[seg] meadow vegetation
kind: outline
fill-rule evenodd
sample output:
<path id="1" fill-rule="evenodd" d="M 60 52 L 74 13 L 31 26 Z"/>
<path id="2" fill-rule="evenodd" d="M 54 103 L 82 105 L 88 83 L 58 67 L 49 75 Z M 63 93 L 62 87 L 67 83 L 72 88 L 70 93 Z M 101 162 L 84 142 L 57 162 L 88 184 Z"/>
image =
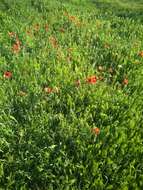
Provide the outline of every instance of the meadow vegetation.
<path id="1" fill-rule="evenodd" d="M 143 0 L 45 0 L 0 0 L 0 7 L 0 190 L 7 190 L 92 190 L 143 190 L 143 185 L 143 13 Z"/>

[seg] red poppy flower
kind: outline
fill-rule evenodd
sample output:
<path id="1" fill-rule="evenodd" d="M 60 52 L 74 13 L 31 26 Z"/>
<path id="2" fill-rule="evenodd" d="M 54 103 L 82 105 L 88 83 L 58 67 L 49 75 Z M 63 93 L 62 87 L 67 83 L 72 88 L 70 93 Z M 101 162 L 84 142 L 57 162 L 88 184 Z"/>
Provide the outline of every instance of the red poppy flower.
<path id="1" fill-rule="evenodd" d="M 128 85 L 128 79 L 124 79 L 123 82 L 124 85 Z"/>
<path id="2" fill-rule="evenodd" d="M 16 44 L 20 46 L 21 44 L 21 42 L 18 38 L 17 36 L 16 39 Z"/>
<path id="3" fill-rule="evenodd" d="M 140 57 L 143 57 L 143 51 L 140 51 L 139 54 Z"/>
<path id="4" fill-rule="evenodd" d="M 19 43 L 15 43 L 14 45 L 13 43 L 12 49 L 13 53 L 19 53 L 20 49 L 20 44 Z"/>
<path id="5" fill-rule="evenodd" d="M 92 133 L 98 135 L 99 135 L 100 131 L 101 130 L 97 127 L 93 127 L 95 128 L 92 128 Z"/>
<path id="6" fill-rule="evenodd" d="M 94 84 L 98 81 L 97 80 L 96 76 L 90 76 L 92 77 L 88 77 L 86 81 L 88 82 L 86 83 Z"/>
<path id="7" fill-rule="evenodd" d="M 74 16 L 69 16 L 69 20 L 71 21 L 75 21 L 76 19 L 76 17 Z"/>
<path id="8" fill-rule="evenodd" d="M 6 73 L 5 71 L 3 77 L 8 79 L 12 77 L 12 73 L 10 71 L 6 71 Z"/>
<path id="9" fill-rule="evenodd" d="M 53 92 L 53 89 L 49 87 L 45 87 L 44 90 L 46 93 L 50 93 Z"/>
<path id="10" fill-rule="evenodd" d="M 21 48 L 20 45 L 21 47 L 21 43 L 19 39 L 17 38 L 19 37 L 16 37 L 16 42 L 13 44 L 12 49 L 13 53 L 19 53 L 19 52 Z"/>

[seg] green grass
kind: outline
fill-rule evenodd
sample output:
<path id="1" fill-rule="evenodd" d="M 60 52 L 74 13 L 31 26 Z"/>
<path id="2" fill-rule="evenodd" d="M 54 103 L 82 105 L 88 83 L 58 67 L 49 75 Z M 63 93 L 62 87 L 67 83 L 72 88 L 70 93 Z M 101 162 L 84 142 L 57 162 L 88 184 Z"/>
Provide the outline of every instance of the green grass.
<path id="1" fill-rule="evenodd" d="M 143 190 L 143 184 L 143 62 L 143 17 L 143 4 L 141 0 L 132 1 L 126 0 L 119 1 L 107 0 L 38 0 L 13 0 L 0 0 L 0 7 L 0 190 L 7 190 L 92 190 Z M 92 76 L 96 76 L 97 81 L 91 84 L 86 81 Z M 5 78 L 5 71 L 11 72 L 13 77 Z M 100 134 L 96 134 L 95 130 L 100 130 Z"/>

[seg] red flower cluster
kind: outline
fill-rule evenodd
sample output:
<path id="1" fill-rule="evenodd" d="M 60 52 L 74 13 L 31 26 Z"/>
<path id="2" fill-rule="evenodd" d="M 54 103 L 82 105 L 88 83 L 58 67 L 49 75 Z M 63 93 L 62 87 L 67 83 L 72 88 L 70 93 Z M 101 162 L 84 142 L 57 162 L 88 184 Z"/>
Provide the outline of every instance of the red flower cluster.
<path id="1" fill-rule="evenodd" d="M 92 77 L 88 77 L 86 80 L 87 83 L 91 84 L 95 84 L 97 81 L 97 80 L 96 76 L 90 76 Z"/>
<path id="2" fill-rule="evenodd" d="M 21 48 L 20 45 L 21 47 L 21 43 L 19 39 L 18 38 L 17 36 L 15 44 L 13 44 L 12 49 L 13 53 L 19 53 L 19 52 Z"/>
<path id="3" fill-rule="evenodd" d="M 140 51 L 139 54 L 140 57 L 143 57 L 143 51 Z"/>
<path id="4" fill-rule="evenodd" d="M 128 79 L 124 79 L 123 82 L 124 85 L 128 85 Z"/>
<path id="5" fill-rule="evenodd" d="M 6 71 L 6 73 L 5 71 L 3 77 L 8 79 L 11 78 L 12 78 L 12 73 L 10 71 Z"/>
<path id="6" fill-rule="evenodd" d="M 93 127 L 95 128 L 92 128 L 92 133 L 98 135 L 99 135 L 100 131 L 101 130 L 97 127 Z"/>

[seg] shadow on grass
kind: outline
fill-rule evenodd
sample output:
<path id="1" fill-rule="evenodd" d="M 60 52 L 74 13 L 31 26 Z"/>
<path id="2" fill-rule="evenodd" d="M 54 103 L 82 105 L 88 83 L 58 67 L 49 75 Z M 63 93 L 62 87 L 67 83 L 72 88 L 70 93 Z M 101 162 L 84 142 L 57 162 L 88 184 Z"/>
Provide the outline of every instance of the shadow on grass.
<path id="1" fill-rule="evenodd" d="M 100 0 L 92 0 L 92 3 L 94 3 L 96 7 L 97 8 L 101 10 L 99 11 L 106 12 L 111 12 L 116 16 L 124 18 L 127 18 L 135 20 L 141 20 L 139 21 L 143 22 L 143 1 L 138 0 L 134 1 L 133 0 L 127 1 L 129 0 L 116 1 L 110 0 L 112 1 Z"/>

